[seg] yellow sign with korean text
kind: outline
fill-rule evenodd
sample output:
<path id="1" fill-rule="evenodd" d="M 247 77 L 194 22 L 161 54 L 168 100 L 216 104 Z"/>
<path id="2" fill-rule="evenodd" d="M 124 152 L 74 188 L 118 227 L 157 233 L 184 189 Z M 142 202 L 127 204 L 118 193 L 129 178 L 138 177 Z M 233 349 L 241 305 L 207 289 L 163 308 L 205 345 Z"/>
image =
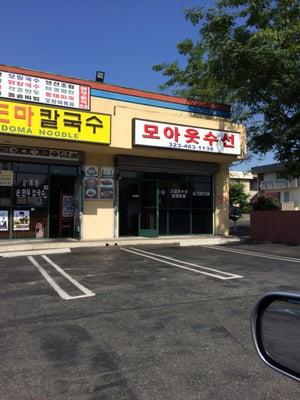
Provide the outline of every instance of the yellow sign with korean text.
<path id="1" fill-rule="evenodd" d="M 106 114 L 93 113 L 47 106 L 40 106 L 27 103 L 4 101 L 0 101 L 0 134 L 9 134 L 50 139 L 68 140 L 78 142 L 88 142 L 102 144 L 110 144 L 111 140 L 111 116 Z"/>

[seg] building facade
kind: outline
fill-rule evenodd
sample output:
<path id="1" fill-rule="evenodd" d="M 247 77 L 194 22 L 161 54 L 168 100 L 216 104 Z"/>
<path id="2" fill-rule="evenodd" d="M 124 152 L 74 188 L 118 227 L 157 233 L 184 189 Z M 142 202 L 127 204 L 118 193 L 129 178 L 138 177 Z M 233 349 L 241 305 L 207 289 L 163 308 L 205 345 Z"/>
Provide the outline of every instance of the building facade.
<path id="1" fill-rule="evenodd" d="M 244 192 L 248 197 L 249 201 L 251 201 L 257 194 L 257 175 L 250 172 L 244 171 L 230 171 L 230 182 L 235 183 L 240 183 L 242 184 L 244 188 Z"/>
<path id="2" fill-rule="evenodd" d="M 276 164 L 270 164 L 252 168 L 252 173 L 257 174 L 258 178 L 258 185 L 259 195 L 263 195 L 275 198 L 281 202 L 283 210 L 299 210 L 300 204 L 300 178 L 295 178 L 289 179 L 284 173 L 284 168 L 283 164 L 278 163 Z"/>
<path id="3" fill-rule="evenodd" d="M 116 239 L 127 236 L 193 235 L 198 234 L 228 235 L 228 208 L 229 164 L 246 156 L 246 132 L 244 126 L 232 123 L 230 119 L 230 108 L 225 105 L 186 101 L 186 99 L 30 70 L 23 68 L 0 65 L 0 239 L 69 237 L 86 240 Z"/>

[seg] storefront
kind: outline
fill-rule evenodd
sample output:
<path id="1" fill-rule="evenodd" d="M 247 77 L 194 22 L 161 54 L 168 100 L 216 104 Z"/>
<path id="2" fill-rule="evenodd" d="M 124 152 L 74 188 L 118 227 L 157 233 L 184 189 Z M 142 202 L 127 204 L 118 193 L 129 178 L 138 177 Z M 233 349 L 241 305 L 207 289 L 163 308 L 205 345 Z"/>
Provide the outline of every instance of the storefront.
<path id="1" fill-rule="evenodd" d="M 0 168 L 2 175 L 7 177 L 0 184 L 0 207 L 1 211 L 0 239 L 50 238 L 69 237 L 79 238 L 80 232 L 79 218 L 82 207 L 80 184 L 81 178 L 81 167 L 83 160 L 83 154 L 79 152 L 71 152 L 64 150 L 60 150 L 0 145 Z"/>
<path id="2" fill-rule="evenodd" d="M 230 108 L 224 105 L 189 102 L 184 99 L 44 73 L 0 65 L 0 239 L 42 238 L 111 239 L 132 236 L 164 236 L 169 235 L 228 234 L 228 169 L 231 162 L 245 157 L 245 127 L 230 122 Z"/>
<path id="3" fill-rule="evenodd" d="M 116 168 L 119 178 L 119 202 L 118 206 L 119 214 L 119 236 L 151 236 L 172 235 L 213 234 L 213 206 L 214 176 L 218 171 L 220 165 L 212 163 L 174 161 L 163 159 L 126 156 L 115 157 Z"/>

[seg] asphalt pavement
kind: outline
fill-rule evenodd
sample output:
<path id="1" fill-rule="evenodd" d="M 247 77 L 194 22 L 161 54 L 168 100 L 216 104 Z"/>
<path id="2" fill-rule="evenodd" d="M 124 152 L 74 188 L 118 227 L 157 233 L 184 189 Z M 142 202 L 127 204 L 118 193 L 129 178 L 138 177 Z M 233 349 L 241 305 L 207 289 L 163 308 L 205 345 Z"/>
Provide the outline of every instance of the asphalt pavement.
<path id="1" fill-rule="evenodd" d="M 300 398 L 300 385 L 265 366 L 256 355 L 250 335 L 249 320 L 252 307 L 263 293 L 276 290 L 299 291 L 300 248 L 270 244 L 239 243 L 230 245 L 185 247 L 173 246 L 136 246 L 89 248 L 79 248 L 67 253 L 0 258 L 0 333 L 1 337 L 0 400 L 153 400 L 248 400 L 295 400 Z"/>
<path id="2" fill-rule="evenodd" d="M 236 223 L 230 220 L 229 223 L 229 232 L 231 236 L 236 236 L 244 240 L 250 239 L 250 215 L 248 214 L 244 214 Z"/>

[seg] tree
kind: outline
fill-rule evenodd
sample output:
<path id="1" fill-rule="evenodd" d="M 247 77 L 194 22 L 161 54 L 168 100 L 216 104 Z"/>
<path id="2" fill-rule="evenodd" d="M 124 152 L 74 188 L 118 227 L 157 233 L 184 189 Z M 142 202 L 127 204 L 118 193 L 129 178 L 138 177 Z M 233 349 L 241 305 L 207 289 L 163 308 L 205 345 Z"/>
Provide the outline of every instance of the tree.
<path id="1" fill-rule="evenodd" d="M 254 211 L 274 210 L 279 210 L 281 209 L 281 205 L 280 201 L 275 198 L 264 196 L 258 196 L 252 205 Z"/>
<path id="2" fill-rule="evenodd" d="M 248 207 L 249 203 L 248 199 L 250 195 L 245 194 L 244 189 L 245 189 L 243 184 L 238 182 L 231 182 L 229 188 L 229 201 L 230 205 L 239 204 L 242 211 L 246 210 Z"/>
<path id="3" fill-rule="evenodd" d="M 300 113 L 299 109 L 300 97 L 300 9 L 298 0 L 217 0 L 215 7 L 206 11 L 202 8 L 185 9 L 185 18 L 199 28 L 199 39 L 195 41 L 185 39 L 177 45 L 178 52 L 185 60 L 185 65 L 181 66 L 178 61 L 156 65 L 152 69 L 160 72 L 168 79 L 160 86 L 162 90 L 171 89 L 173 93 L 186 97 L 191 100 L 210 101 L 232 104 L 232 120 L 247 124 L 249 148 L 255 153 L 265 154 L 269 151 L 273 151 L 277 160 L 286 164 L 290 175 L 300 174 Z"/>

